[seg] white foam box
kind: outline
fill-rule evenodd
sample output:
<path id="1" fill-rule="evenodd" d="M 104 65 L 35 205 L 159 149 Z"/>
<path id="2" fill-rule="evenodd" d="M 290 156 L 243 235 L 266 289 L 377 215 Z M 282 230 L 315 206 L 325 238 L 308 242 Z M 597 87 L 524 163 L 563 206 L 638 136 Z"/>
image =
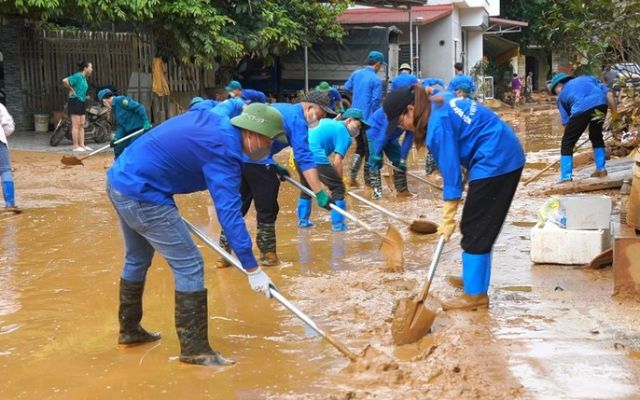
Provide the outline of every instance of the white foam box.
<path id="1" fill-rule="evenodd" d="M 587 195 L 583 196 L 564 196 L 560 197 L 560 205 L 566 217 L 566 228 L 572 230 L 595 229 L 610 229 L 610 219 L 612 207 L 612 199 L 608 196 L 600 196 Z"/>
<path id="2" fill-rule="evenodd" d="M 530 256 L 533 263 L 548 264 L 580 265 L 588 263 L 596 256 L 605 250 L 611 247 L 610 229 L 584 230 L 563 229 L 552 223 L 548 222 L 541 228 L 536 226 L 531 229 L 531 245 Z"/>

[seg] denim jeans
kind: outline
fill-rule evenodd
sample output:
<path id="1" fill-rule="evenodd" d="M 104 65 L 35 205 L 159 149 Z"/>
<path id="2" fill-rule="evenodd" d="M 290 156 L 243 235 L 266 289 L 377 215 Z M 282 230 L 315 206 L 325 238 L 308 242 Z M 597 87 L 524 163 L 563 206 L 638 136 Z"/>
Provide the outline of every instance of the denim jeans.
<path id="1" fill-rule="evenodd" d="M 121 277 L 126 280 L 136 282 L 144 281 L 155 251 L 161 254 L 167 261 L 173 271 L 176 291 L 187 292 L 200 291 L 204 289 L 204 264 L 203 259 L 192 238 L 175 205 L 165 205 L 141 202 L 130 198 L 113 188 L 107 182 L 107 193 L 118 215 L 125 243 L 125 257 L 123 271 Z"/>
<path id="2" fill-rule="evenodd" d="M 3 181 L 8 180 L 13 181 L 11 171 L 11 165 L 9 151 L 8 146 L 4 143 L 0 141 L 0 173 L 2 176 Z"/>

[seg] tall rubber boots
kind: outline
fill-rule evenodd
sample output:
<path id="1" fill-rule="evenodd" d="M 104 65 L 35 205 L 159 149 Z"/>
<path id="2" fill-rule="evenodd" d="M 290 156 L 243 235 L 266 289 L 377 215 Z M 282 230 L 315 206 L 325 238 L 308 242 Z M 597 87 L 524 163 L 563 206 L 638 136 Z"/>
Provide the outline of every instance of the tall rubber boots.
<path id="1" fill-rule="evenodd" d="M 206 289 L 196 292 L 175 292 L 175 325 L 180 344 L 181 351 L 179 360 L 184 363 L 208 366 L 223 366 L 235 364 L 235 361 L 225 358 L 211 348 L 208 338 L 208 322 L 209 316 L 207 310 L 207 290 Z"/>
<path id="2" fill-rule="evenodd" d="M 231 249 L 224 232 L 221 232 L 219 243 L 220 247 L 222 247 L 227 253 L 231 254 Z M 216 267 L 219 268 L 226 268 L 231 266 L 231 265 L 224 257 L 220 256 L 220 257 L 216 262 Z"/>
<path id="3" fill-rule="evenodd" d="M 408 189 L 407 176 L 406 170 L 401 171 L 393 170 L 393 176 L 394 186 L 399 197 L 411 197 L 412 195 Z"/>
<path id="4" fill-rule="evenodd" d="M 372 187 L 370 176 L 370 167 L 368 162 L 365 162 L 364 165 L 364 169 L 363 167 L 364 173 L 363 171 L 364 176 L 365 186 L 370 188 L 371 187 Z"/>
<path id="5" fill-rule="evenodd" d="M 360 169 L 364 160 L 360 154 L 354 153 L 349 173 L 349 185 L 352 187 L 357 187 L 360 185 L 357 181 L 357 176 Z"/>
<path id="6" fill-rule="evenodd" d="M 312 201 L 311 199 L 299 198 L 298 200 L 297 209 L 298 223 L 298 227 L 305 228 L 312 227 L 315 225 L 310 222 L 309 218 L 311 213 Z"/>
<path id="7" fill-rule="evenodd" d="M 265 266 L 274 266 L 279 264 L 279 260 L 276 251 L 276 240 L 275 223 L 263 223 L 259 222 L 257 226 L 256 243 L 261 253 L 260 260 L 260 265 Z"/>
<path id="8" fill-rule="evenodd" d="M 560 182 L 564 182 L 571 181 L 572 179 L 573 157 L 572 155 L 562 155 L 560 161 L 560 171 L 561 175 L 560 178 Z"/>
<path id="9" fill-rule="evenodd" d="M 463 275 L 464 293 L 460 296 L 450 300 L 444 301 L 441 303 L 443 310 L 488 308 L 489 300 L 487 294 L 490 282 L 491 264 L 491 253 L 479 254 L 471 254 L 463 251 L 462 255 Z"/>
<path id="10" fill-rule="evenodd" d="M 382 187 L 382 183 L 381 174 L 379 170 L 374 171 L 373 169 L 370 169 L 369 172 L 370 181 L 372 189 L 372 195 L 373 199 L 377 200 L 383 197 Z"/>
<path id="11" fill-rule="evenodd" d="M 15 193 L 14 182 L 12 181 L 3 181 L 2 183 L 3 195 L 5 203 L 5 207 L 10 208 L 15 208 Z"/>
<path id="12" fill-rule="evenodd" d="M 591 175 L 591 177 L 604 177 L 608 175 L 605 165 L 606 163 L 606 153 L 605 148 L 593 148 L 595 165 L 595 171 Z"/>
<path id="13" fill-rule="evenodd" d="M 347 225 L 343 222 L 345 221 L 345 217 L 336 211 L 332 209 L 331 211 L 332 231 L 336 232 L 343 231 L 347 230 Z M 346 202 L 343 198 L 343 200 L 336 200 L 335 205 L 342 209 L 346 211 Z"/>
<path id="14" fill-rule="evenodd" d="M 119 320 L 120 326 L 118 342 L 121 345 L 131 346 L 138 345 L 159 340 L 161 336 L 160 334 L 147 332 L 140 324 L 143 315 L 142 300 L 145 282 L 133 282 L 121 278 L 119 292 Z"/>

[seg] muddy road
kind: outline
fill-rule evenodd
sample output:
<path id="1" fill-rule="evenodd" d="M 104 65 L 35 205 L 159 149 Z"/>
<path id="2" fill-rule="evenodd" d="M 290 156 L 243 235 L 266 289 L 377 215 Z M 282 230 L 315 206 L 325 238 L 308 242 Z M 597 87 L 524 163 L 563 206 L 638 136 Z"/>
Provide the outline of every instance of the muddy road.
<path id="1" fill-rule="evenodd" d="M 351 224 L 349 232 L 331 233 L 329 214 L 314 207 L 312 218 L 317 227 L 309 230 L 297 229 L 295 211 L 297 192 L 286 184 L 281 189 L 278 225 L 278 252 L 283 264 L 267 270 L 282 293 L 356 353 L 370 345 L 374 348 L 362 361 L 351 363 L 278 304 L 251 291 L 245 277 L 233 269 L 215 269 L 216 254 L 200 245 L 205 260 L 210 316 L 209 336 L 214 347 L 239 363 L 226 369 L 185 366 L 177 361 L 179 350 L 173 319 L 173 279 L 168 265 L 157 256 L 149 273 L 144 300 L 144 327 L 164 334 L 161 342 L 131 349 L 118 349 L 117 295 L 123 250 L 117 219 L 104 193 L 104 174 L 111 157 L 88 159 L 83 167 L 63 168 L 58 154 L 12 152 L 19 205 L 27 210 L 21 215 L 0 215 L 0 399 L 210 398 L 221 399 L 640 399 L 640 301 L 613 297 L 612 270 L 585 270 L 566 266 L 532 265 L 529 259 L 529 230 L 535 221 L 536 210 L 545 199 L 535 195 L 535 191 L 556 181 L 555 172 L 526 188 L 521 187 L 495 249 L 489 311 L 439 313 L 431 334 L 414 344 L 394 347 L 390 332 L 391 313 L 396 300 L 416 294 L 424 279 L 437 238 L 412 235 L 405 226 L 395 224 L 405 238 L 405 272 L 384 272 L 377 237 Z M 504 113 L 520 134 L 527 150 L 535 152 L 557 147 L 559 131 L 555 112 Z M 380 204 L 410 219 L 423 215 L 437 221 L 440 215 L 439 202 L 424 184 L 409 178 L 410 189 L 418 196 L 397 201 L 388 186 Z M 177 197 L 179 207 L 185 218 L 215 238 L 220 233 L 207 193 Z M 457 293 L 442 278 L 461 269 L 458 232 L 446 247 L 428 301 L 436 309 L 437 300 Z M 350 201 L 351 210 L 382 232 L 390 221 L 375 211 Z M 422 175 L 422 156 L 409 163 L 412 170 Z M 256 232 L 254 212 L 247 217 L 249 231 Z M 524 178 L 536 172 L 528 168 Z"/>

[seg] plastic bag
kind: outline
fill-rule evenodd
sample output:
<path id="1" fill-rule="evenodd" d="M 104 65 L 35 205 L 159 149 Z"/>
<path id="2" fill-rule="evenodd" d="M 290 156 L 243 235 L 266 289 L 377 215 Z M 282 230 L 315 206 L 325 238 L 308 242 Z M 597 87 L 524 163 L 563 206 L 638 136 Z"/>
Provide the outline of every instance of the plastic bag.
<path id="1" fill-rule="evenodd" d="M 566 228 L 566 217 L 564 209 L 561 206 L 560 200 L 557 198 L 550 198 L 539 208 L 537 216 L 538 218 L 538 226 L 543 227 L 546 222 L 551 222 L 557 225 L 562 228 Z"/>

